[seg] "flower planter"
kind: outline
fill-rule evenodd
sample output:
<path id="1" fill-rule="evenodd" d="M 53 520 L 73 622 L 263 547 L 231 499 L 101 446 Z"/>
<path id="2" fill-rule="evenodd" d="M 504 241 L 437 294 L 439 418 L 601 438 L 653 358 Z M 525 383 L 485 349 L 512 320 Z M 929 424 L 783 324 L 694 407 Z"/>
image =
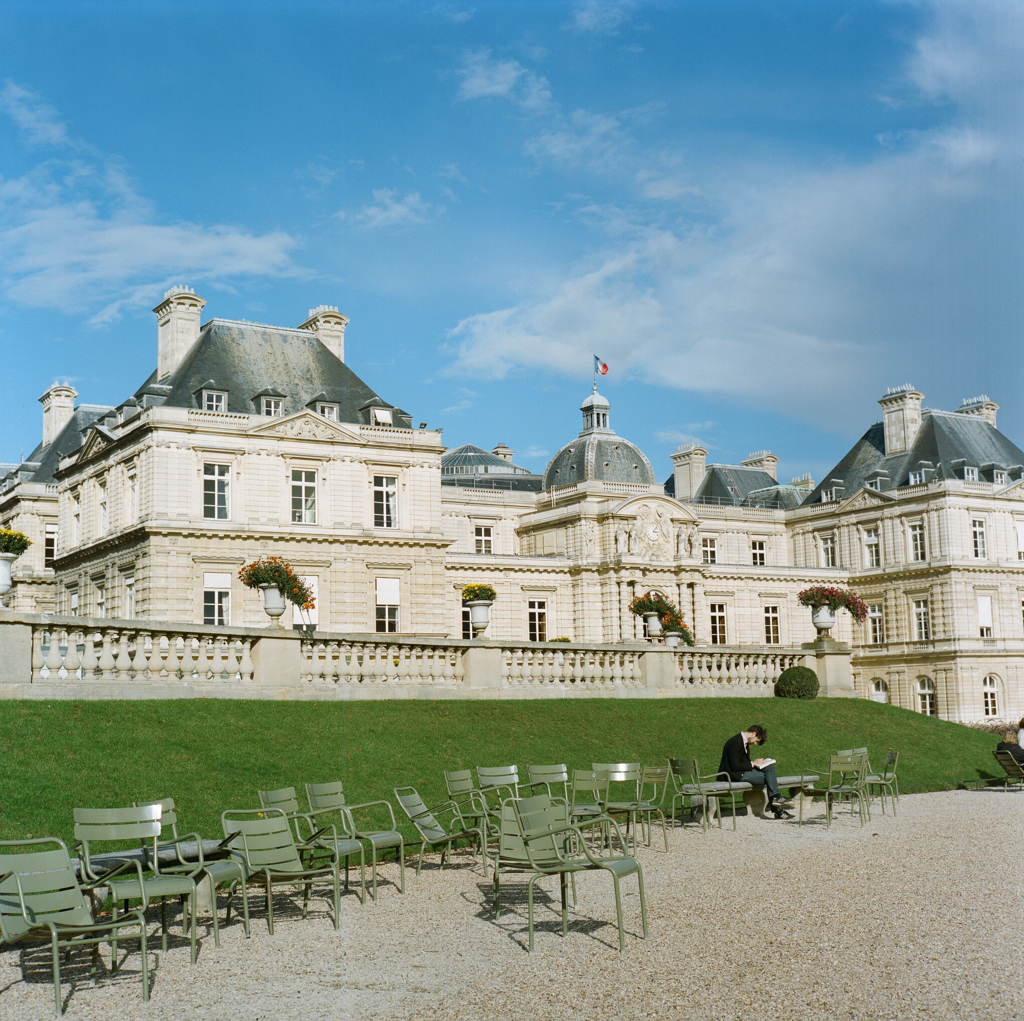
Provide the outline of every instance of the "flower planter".
<path id="1" fill-rule="evenodd" d="M 14 561 L 18 558 L 18 554 L 4 553 L 0 553 L 0 596 L 4 595 L 9 592 L 12 586 L 12 566 Z"/>
<path id="2" fill-rule="evenodd" d="M 667 647 L 674 648 L 678 647 L 680 643 L 680 635 L 677 633 L 668 633 L 665 637 L 665 644 Z"/>
<path id="3" fill-rule="evenodd" d="M 662 633 L 662 628 L 658 613 L 645 613 L 643 615 L 647 628 L 648 637 L 655 638 L 659 637 Z"/>
<path id="4" fill-rule="evenodd" d="M 487 600 L 477 600 L 473 601 L 469 601 L 465 604 L 470 608 L 470 621 L 473 631 L 473 638 L 480 638 L 489 624 L 489 612 L 493 601 Z"/>
<path id="5" fill-rule="evenodd" d="M 834 610 L 826 606 L 820 606 L 812 610 L 812 622 L 818 631 L 818 638 L 825 638 L 829 637 L 829 632 L 836 622 L 836 616 Z"/>
<path id="6" fill-rule="evenodd" d="M 258 586 L 263 594 L 264 610 L 272 619 L 272 626 L 280 625 L 280 619 L 285 612 L 286 606 L 284 595 L 278 586 L 262 584 Z"/>

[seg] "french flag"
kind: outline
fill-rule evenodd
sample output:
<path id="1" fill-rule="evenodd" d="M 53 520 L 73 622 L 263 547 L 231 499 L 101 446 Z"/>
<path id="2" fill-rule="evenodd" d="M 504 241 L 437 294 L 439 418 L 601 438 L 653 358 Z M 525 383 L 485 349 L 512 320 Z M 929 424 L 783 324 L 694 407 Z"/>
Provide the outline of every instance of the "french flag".
<path id="1" fill-rule="evenodd" d="M 596 374 L 604 375 L 608 375 L 608 367 L 607 363 L 603 362 L 598 356 L 594 355 L 595 366 L 594 366 Z"/>

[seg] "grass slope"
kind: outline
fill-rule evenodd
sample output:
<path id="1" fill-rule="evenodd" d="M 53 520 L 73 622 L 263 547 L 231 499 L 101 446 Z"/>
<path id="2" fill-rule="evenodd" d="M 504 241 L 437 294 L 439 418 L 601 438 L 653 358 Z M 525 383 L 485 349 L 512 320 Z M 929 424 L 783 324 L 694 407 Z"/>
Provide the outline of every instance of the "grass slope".
<path id="1" fill-rule="evenodd" d="M 72 808 L 129 805 L 132 801 L 175 797 L 183 829 L 219 838 L 221 810 L 257 805 L 257 790 L 296 786 L 303 798 L 302 783 L 342 779 L 352 802 L 392 797 L 393 786 L 416 785 L 430 805 L 444 800 L 443 770 L 514 763 L 540 763 L 567 762 L 571 769 L 589 767 L 591 761 L 664 762 L 667 757 L 697 757 L 705 774 L 716 770 L 724 740 L 757 721 L 768 728 L 766 754 L 778 759 L 780 773 L 821 767 L 835 748 L 868 746 L 874 766 L 883 764 L 886 747 L 900 749 L 900 787 L 939 788 L 995 775 L 994 735 L 863 700 L 727 699 L 673 700 L 295 702 L 215 700 L 6 702 L 0 714 L 0 745 L 6 753 L 0 788 L 0 840 L 52 834 L 72 838 Z"/>

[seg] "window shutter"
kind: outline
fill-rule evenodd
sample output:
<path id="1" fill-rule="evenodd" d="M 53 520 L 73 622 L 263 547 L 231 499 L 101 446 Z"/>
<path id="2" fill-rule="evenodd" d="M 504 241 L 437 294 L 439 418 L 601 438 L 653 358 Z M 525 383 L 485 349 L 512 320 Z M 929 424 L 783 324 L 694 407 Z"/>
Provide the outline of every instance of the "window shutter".
<path id="1" fill-rule="evenodd" d="M 977 596 L 978 616 L 979 627 L 983 627 L 988 628 L 992 627 L 992 607 L 991 596 Z"/>
<path id="2" fill-rule="evenodd" d="M 400 580 L 392 578 L 376 578 L 376 605 L 380 606 L 385 605 L 396 606 L 400 604 Z"/>

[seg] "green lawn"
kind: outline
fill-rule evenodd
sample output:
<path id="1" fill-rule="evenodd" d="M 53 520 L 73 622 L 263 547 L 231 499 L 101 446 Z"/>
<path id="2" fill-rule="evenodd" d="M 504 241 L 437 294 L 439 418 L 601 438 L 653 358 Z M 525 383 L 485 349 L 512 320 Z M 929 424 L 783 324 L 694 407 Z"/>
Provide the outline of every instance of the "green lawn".
<path id="1" fill-rule="evenodd" d="M 698 757 L 704 773 L 716 770 L 723 741 L 755 722 L 768 727 L 766 754 L 778 759 L 780 773 L 821 766 L 835 748 L 867 745 L 874 765 L 882 764 L 886 747 L 899 748 L 901 788 L 939 788 L 997 775 L 991 751 L 998 739 L 994 735 L 863 700 L 724 699 L 476 701 L 327 703 L 214 700 L 5 702 L 0 713 L 0 745 L 6 753 L 0 789 L 0 838 L 55 835 L 72 838 L 72 807 L 106 807 L 170 796 L 176 799 L 182 825 L 207 837 L 220 837 L 219 813 L 225 808 L 254 807 L 256 790 L 342 779 L 352 802 L 391 797 L 393 786 L 416 785 L 430 804 L 444 799 L 443 770 L 483 765 L 520 764 L 567 762 L 571 768 L 588 767 L 592 760 L 664 763 L 667 757 Z"/>

